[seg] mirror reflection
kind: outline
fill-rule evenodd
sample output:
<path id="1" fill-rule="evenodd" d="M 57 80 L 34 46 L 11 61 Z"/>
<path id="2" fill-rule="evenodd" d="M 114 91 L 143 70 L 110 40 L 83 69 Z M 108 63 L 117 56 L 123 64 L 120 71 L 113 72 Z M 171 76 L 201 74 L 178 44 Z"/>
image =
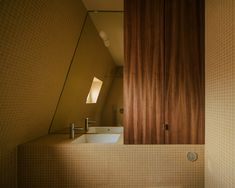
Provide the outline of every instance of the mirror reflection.
<path id="1" fill-rule="evenodd" d="M 96 122 L 95 126 L 123 126 L 123 64 L 124 60 L 123 49 L 123 11 L 89 11 L 86 17 L 70 67 L 60 99 L 55 113 L 50 132 L 55 132 L 67 129 L 71 123 L 73 123 L 80 127 L 84 127 L 84 120 L 88 117 Z"/>
<path id="2" fill-rule="evenodd" d="M 100 91 L 103 83 L 104 82 L 98 79 L 99 78 L 94 77 L 92 82 L 91 87 L 86 100 L 86 104 L 92 104 L 96 103 L 99 96 Z"/>

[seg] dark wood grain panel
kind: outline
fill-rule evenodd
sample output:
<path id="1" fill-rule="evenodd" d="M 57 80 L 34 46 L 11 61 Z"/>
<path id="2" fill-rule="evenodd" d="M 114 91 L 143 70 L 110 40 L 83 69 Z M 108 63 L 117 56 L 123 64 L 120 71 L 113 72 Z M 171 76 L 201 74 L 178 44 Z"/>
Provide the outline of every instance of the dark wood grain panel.
<path id="1" fill-rule="evenodd" d="M 166 143 L 175 144 L 204 144 L 204 123 L 205 119 L 204 100 L 204 40 L 204 0 L 165 0 L 165 58 L 166 68 L 165 72 L 166 88 L 165 120 L 169 125 L 169 131 L 166 131 Z"/>
<path id="2" fill-rule="evenodd" d="M 125 0 L 124 3 L 125 14 L 124 19 L 124 48 L 125 53 L 124 74 L 124 144 L 157 144 L 164 143 L 164 132 L 161 126 L 164 121 L 164 83 L 164 7 L 164 0 L 149 0 L 145 1 L 141 0 Z"/>

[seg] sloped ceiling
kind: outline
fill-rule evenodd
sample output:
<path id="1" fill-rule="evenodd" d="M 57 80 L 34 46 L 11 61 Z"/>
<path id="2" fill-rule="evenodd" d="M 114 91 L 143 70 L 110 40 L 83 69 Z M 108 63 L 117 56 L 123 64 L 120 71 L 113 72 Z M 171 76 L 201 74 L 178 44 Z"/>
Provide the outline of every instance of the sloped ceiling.
<path id="1" fill-rule="evenodd" d="M 119 11 L 123 11 L 123 0 L 82 0 L 85 6 L 88 10 L 106 10 Z"/>
<path id="2" fill-rule="evenodd" d="M 122 66 L 124 61 L 123 34 L 123 0 L 83 0 L 83 2 L 86 7 L 90 12 L 89 13 L 93 22 L 96 27 L 98 32 L 103 31 L 105 32 L 109 40 L 110 44 L 108 47 L 107 47 L 114 61 L 118 66 Z"/>

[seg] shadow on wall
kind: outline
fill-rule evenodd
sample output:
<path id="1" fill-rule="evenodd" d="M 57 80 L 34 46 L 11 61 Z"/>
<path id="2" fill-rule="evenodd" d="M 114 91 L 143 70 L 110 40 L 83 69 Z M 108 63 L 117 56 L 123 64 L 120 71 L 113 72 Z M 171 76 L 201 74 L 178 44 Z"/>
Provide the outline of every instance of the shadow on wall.
<path id="1" fill-rule="evenodd" d="M 116 69 L 115 73 L 113 75 L 114 78 L 113 79 L 112 84 L 107 97 L 106 100 L 106 102 L 103 108 L 101 118 L 101 123 L 99 123 L 103 126 L 123 126 L 123 67 L 121 66 L 117 66 Z"/>
<path id="2" fill-rule="evenodd" d="M 204 145 L 163 145 L 131 145 L 105 144 L 75 144 L 71 143 L 67 145 L 59 146 L 52 146 L 35 144 L 26 144 L 19 147 L 19 188 L 28 187 L 32 188 L 37 187 L 69 187 L 90 188 L 94 187 L 111 188 L 120 188 L 127 187 L 131 188 L 156 187 L 161 187 L 204 188 Z M 191 150 L 197 152 L 199 157 L 197 161 L 191 162 L 186 159 L 186 153 Z"/>

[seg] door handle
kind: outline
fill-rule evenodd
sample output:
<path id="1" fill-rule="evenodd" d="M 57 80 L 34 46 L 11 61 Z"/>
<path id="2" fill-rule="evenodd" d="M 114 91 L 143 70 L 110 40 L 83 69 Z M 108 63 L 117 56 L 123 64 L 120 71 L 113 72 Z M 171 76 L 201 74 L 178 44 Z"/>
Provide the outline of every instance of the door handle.
<path id="1" fill-rule="evenodd" d="M 164 123 L 163 125 L 163 129 L 167 131 L 169 130 L 169 124 L 168 123 Z"/>

